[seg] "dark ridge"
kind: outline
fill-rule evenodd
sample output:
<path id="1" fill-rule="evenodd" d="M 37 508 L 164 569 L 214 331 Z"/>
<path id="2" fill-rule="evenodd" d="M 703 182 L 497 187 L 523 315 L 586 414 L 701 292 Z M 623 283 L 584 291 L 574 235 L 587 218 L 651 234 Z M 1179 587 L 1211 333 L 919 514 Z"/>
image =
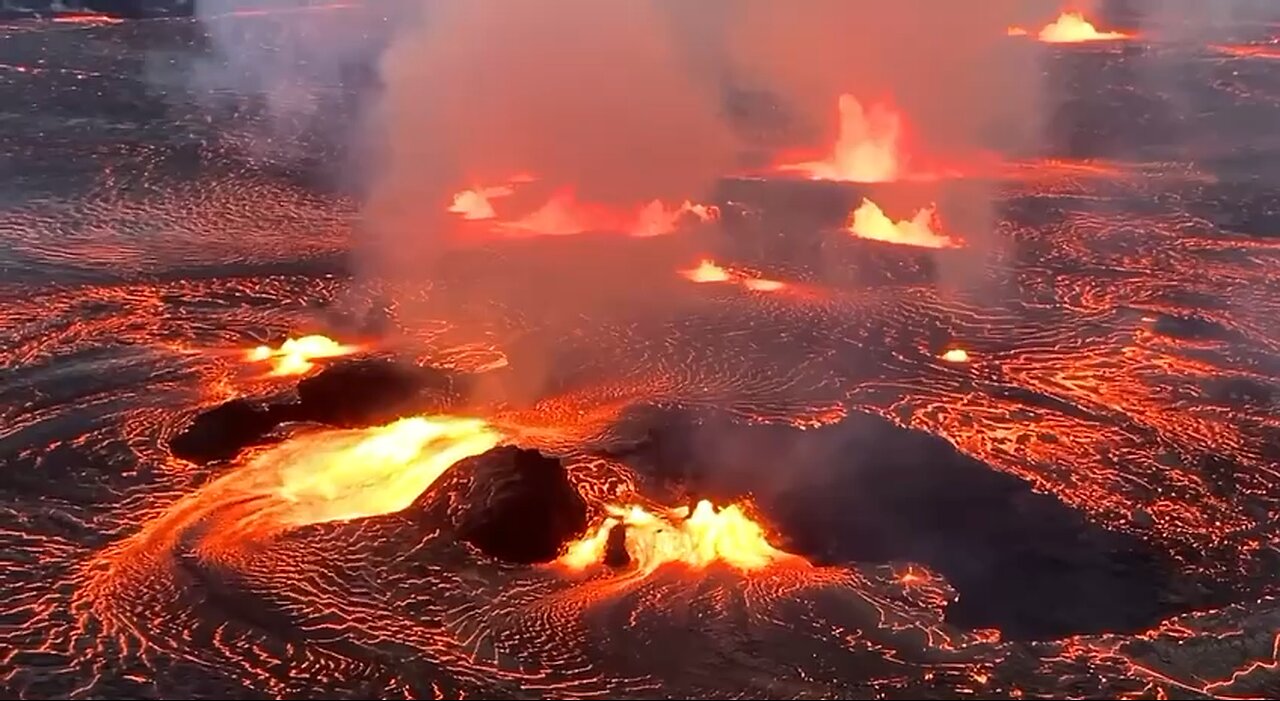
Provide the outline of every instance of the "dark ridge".
<path id="1" fill-rule="evenodd" d="M 454 383 L 450 376 L 438 370 L 406 366 L 382 361 L 364 361 L 335 365 L 318 374 L 302 379 L 297 386 L 299 419 L 347 427 L 364 426 L 387 422 L 411 413 L 419 413 L 422 407 L 421 396 L 428 389 L 452 394 Z"/>
<path id="2" fill-rule="evenodd" d="M 1166 314 L 1161 314 L 1157 318 L 1152 329 L 1157 333 L 1179 339 L 1195 341 L 1206 341 L 1210 340 L 1221 341 L 1234 340 L 1238 335 L 1216 322 L 1205 318 L 1190 316 L 1174 316 Z"/>
<path id="3" fill-rule="evenodd" d="M 245 448 L 270 442 L 270 434 L 279 425 L 288 422 L 311 422 L 346 428 L 383 424 L 408 415 L 439 411 L 454 402 L 460 390 L 460 381 L 451 375 L 434 369 L 403 365 L 382 360 L 366 360 L 335 365 L 298 382 L 296 402 L 255 405 L 241 399 L 232 400 L 200 414 L 169 443 L 174 456 L 196 463 L 233 459 Z"/>
<path id="4" fill-rule="evenodd" d="M 821 563 L 916 561 L 943 575 L 960 595 L 947 609 L 947 620 L 964 628 L 998 628 L 1009 639 L 1053 639 L 1075 634 L 1144 630 L 1170 615 L 1206 603 L 1189 594 L 1166 557 L 1136 537 L 1103 529 L 1053 496 L 1035 493 L 1028 484 L 958 452 L 950 443 L 927 433 L 901 428 L 878 417 L 855 412 L 839 424 L 807 431 L 783 425 L 741 425 L 713 413 L 645 412 L 635 419 L 638 438 L 619 453 L 669 499 L 692 492 L 723 503 L 751 494 L 763 515 L 781 534 L 785 548 Z"/>
<path id="5" fill-rule="evenodd" d="M 535 451 L 510 447 L 501 447 L 460 463 L 450 472 L 465 476 L 469 481 L 464 493 L 451 509 L 460 537 L 491 557 L 513 563 L 530 564 L 554 560 L 569 542 L 585 533 L 588 521 L 587 504 L 568 480 L 567 472 L 560 461 Z"/>
<path id="6" fill-rule="evenodd" d="M 1246 377 L 1216 377 L 1204 379 L 1201 383 L 1204 392 L 1210 400 L 1235 408 L 1240 405 L 1264 408 L 1273 406 L 1276 402 L 1277 388 L 1257 380 Z"/>
<path id="7" fill-rule="evenodd" d="M 192 462 L 201 463 L 234 458 L 244 448 L 261 443 L 278 424 L 279 420 L 268 408 L 252 404 L 242 399 L 234 399 L 196 416 L 186 429 L 170 440 L 170 450 L 174 456 Z"/>
<path id="8" fill-rule="evenodd" d="M 60 0 L 20 0 L 16 2 L 0 0 L 0 18 L 51 17 L 79 12 L 93 12 L 124 19 L 138 19 L 194 16 L 196 0 Z"/>

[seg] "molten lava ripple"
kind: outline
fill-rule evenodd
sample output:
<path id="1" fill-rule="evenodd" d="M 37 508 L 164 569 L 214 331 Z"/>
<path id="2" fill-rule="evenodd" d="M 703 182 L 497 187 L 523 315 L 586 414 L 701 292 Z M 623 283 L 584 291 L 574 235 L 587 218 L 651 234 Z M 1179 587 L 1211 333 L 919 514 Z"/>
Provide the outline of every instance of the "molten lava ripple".
<path id="1" fill-rule="evenodd" d="M 1240 698 L 1277 696 L 1280 559 L 1280 242 L 1280 173 L 1270 167 L 1280 78 L 1236 61 L 1193 62 L 1189 96 L 1162 97 L 1127 60 L 1199 61 L 1073 49 L 1052 72 L 1071 95 L 1051 125 L 1062 157 L 1012 165 L 1003 180 L 990 242 L 964 228 L 965 247 L 882 245 L 843 230 L 864 191 L 821 189 L 807 181 L 731 181 L 722 185 L 725 236 L 503 238 L 454 254 L 418 288 L 366 282 L 348 269 L 353 203 L 312 188 L 299 174 L 333 156 L 324 139 L 267 158 L 258 147 L 266 116 L 246 109 L 209 122 L 203 95 L 149 91 L 150 58 L 120 50 L 151 31 L 171 39 L 172 22 L 85 23 L 0 29 L 0 64 L 27 68 L 0 72 L 6 188 L 0 202 L 0 547 L 4 551 L 0 681 L 7 696 L 35 698 L 957 697 Z M 340 345 L 381 335 L 408 360 L 447 371 L 470 391 L 397 421 L 342 428 L 290 423 L 232 460 L 203 466 L 173 457 L 168 444 L 201 411 L 233 398 L 287 400 L 300 380 L 245 361 L 247 347 L 318 331 Z M 461 538 L 448 515 L 470 492 L 469 457 L 508 442 L 558 458 L 589 508 L 590 524 L 560 562 L 525 566 L 496 560 Z M 627 565 L 607 565 L 608 526 L 622 526 Z M 462 197 L 457 208 L 483 220 L 481 197 Z"/>

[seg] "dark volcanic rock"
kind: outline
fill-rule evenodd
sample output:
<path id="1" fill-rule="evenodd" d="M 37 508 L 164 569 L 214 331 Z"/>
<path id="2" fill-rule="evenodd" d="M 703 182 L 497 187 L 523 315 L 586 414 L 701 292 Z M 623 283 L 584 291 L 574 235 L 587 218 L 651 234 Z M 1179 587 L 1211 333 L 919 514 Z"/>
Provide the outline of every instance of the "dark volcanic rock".
<path id="1" fill-rule="evenodd" d="M 440 390 L 436 395 L 451 393 L 451 380 L 446 374 L 434 370 L 379 361 L 360 361 L 333 366 L 318 374 L 301 380 L 296 388 L 299 399 L 294 420 L 305 420 L 347 427 L 364 426 L 388 422 L 406 415 L 439 408 L 439 401 L 434 408 L 427 402 L 418 401 L 430 389 Z"/>
<path id="2" fill-rule="evenodd" d="M 195 0 L 0 0 L 0 17 L 50 16 L 68 12 L 96 12 L 114 17 L 133 19 L 171 17 L 191 17 L 195 11 Z"/>
<path id="3" fill-rule="evenodd" d="M 587 505 L 570 483 L 565 469 L 559 460 L 545 456 L 536 451 L 503 446 L 468 461 L 472 472 L 469 486 L 454 513 L 460 537 L 494 558 L 524 564 L 550 561 L 556 558 L 567 543 L 583 534 L 587 526 Z M 465 469 L 466 465 L 459 465 L 453 469 Z"/>
<path id="4" fill-rule="evenodd" d="M 1176 602 L 1165 594 L 1180 588 L 1172 562 L 1138 538 L 1102 528 L 1055 497 L 1034 492 L 1029 484 L 965 455 L 937 436 L 898 427 L 879 417 L 854 412 L 839 424 L 806 431 L 783 425 L 743 425 L 714 412 L 667 412 L 643 411 L 634 416 L 638 441 L 615 452 L 648 479 L 648 487 L 672 494 L 695 493 L 723 503 L 751 493 L 764 516 L 784 537 L 783 548 L 823 563 L 917 562 L 943 575 L 960 596 L 946 610 L 949 622 L 967 628 L 999 628 L 1006 638 L 1047 639 L 1079 633 L 1146 629 L 1166 616 L 1205 603 L 1201 601 Z"/>
<path id="5" fill-rule="evenodd" d="M 631 558 L 626 549 L 626 527 L 620 524 L 612 527 L 609 532 L 606 542 L 606 547 L 604 555 L 604 564 L 609 567 L 616 568 L 622 568 L 628 566 L 631 562 Z"/>
<path id="6" fill-rule="evenodd" d="M 197 463 L 229 459 L 236 456 L 243 448 L 261 442 L 279 422 L 269 409 L 257 406 L 241 399 L 234 399 L 197 416 L 186 429 L 171 440 L 170 447 L 174 456 Z"/>
<path id="7" fill-rule="evenodd" d="M 301 380 L 297 386 L 298 402 L 256 406 L 238 398 L 198 415 L 190 425 L 169 443 L 174 456 L 200 463 L 233 458 L 246 447 L 261 443 L 276 426 L 288 422 L 314 422 L 339 427 L 360 427 L 386 423 L 411 414 L 438 412 L 444 410 L 456 396 L 454 378 L 435 370 L 401 365 L 384 361 L 358 361 L 329 367 L 318 374 Z"/>

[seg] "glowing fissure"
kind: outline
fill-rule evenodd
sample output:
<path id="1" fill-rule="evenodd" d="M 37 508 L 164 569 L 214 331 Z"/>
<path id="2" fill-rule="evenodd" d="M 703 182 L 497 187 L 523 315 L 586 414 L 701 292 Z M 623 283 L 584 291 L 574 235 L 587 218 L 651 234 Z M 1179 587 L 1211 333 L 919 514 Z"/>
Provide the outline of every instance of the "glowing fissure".
<path id="1" fill-rule="evenodd" d="M 625 528 L 625 548 L 637 575 L 648 575 L 664 565 L 679 563 L 698 570 L 720 562 L 742 571 L 758 570 L 785 560 L 800 560 L 795 556 L 777 549 L 768 542 L 764 528 L 750 517 L 740 504 L 717 508 L 710 501 L 701 500 L 691 512 L 686 506 L 657 513 L 639 505 L 606 507 L 608 516 L 594 531 L 569 546 L 558 562 L 569 569 L 581 570 L 604 561 L 610 532 L 616 527 Z"/>
<path id="2" fill-rule="evenodd" d="M 698 283 L 735 283 L 750 291 L 761 292 L 773 292 L 785 289 L 788 285 L 781 281 L 755 277 L 744 272 L 729 270 L 708 259 L 702 259 L 696 267 L 679 271 L 680 275 L 690 281 Z"/>

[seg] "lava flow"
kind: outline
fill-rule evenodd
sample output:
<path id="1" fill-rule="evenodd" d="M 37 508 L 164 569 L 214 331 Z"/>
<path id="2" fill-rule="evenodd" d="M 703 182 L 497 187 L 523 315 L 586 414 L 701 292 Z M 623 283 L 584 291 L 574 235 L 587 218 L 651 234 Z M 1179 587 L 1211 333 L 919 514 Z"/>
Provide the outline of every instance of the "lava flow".
<path id="1" fill-rule="evenodd" d="M 93 12 L 65 11 L 67 12 L 60 12 L 53 17 L 52 21 L 57 23 L 80 24 L 118 24 L 123 22 L 123 19 L 109 15 Z"/>
<path id="2" fill-rule="evenodd" d="M 889 217 L 872 201 L 864 198 L 860 206 L 851 214 L 846 230 L 858 237 L 873 240 L 903 245 L 931 248 L 954 248 L 962 245 L 959 241 L 937 231 L 940 225 L 936 210 L 933 206 L 918 211 L 911 219 L 895 221 Z"/>
<path id="3" fill-rule="evenodd" d="M 1216 45 L 1210 46 L 1213 50 L 1239 58 L 1254 58 L 1280 60 L 1280 47 L 1265 44 L 1253 45 Z"/>
<path id="4" fill-rule="evenodd" d="M 175 537 L 200 523 L 212 523 L 202 547 L 223 550 L 240 547 L 243 543 L 261 541 L 283 532 L 308 525 L 373 517 L 402 511 L 458 461 L 496 447 L 503 435 L 480 419 L 447 416 L 409 417 L 386 425 L 362 429 L 323 431 L 300 435 L 264 451 L 199 490 L 178 501 L 164 515 L 146 525 L 134 541 L 136 545 L 155 545 L 154 539 Z"/>
<path id="5" fill-rule="evenodd" d="M 605 560 L 610 534 L 615 527 L 625 528 L 625 550 L 637 573 L 644 577 L 666 564 L 681 563 L 692 568 L 705 568 L 719 561 L 741 571 L 757 570 L 785 560 L 798 560 L 796 556 L 774 548 L 767 540 L 764 528 L 750 517 L 740 505 L 734 504 L 718 509 L 709 500 L 700 500 L 691 513 L 687 506 L 656 513 L 638 505 L 627 507 L 607 506 L 608 517 L 594 532 L 570 545 L 558 562 L 572 570 L 581 570 Z"/>
<path id="6" fill-rule="evenodd" d="M 323 335 L 309 335 L 298 338 L 289 338 L 276 349 L 266 345 L 259 346 L 247 352 L 246 359 L 252 362 L 271 362 L 272 368 L 270 375 L 279 376 L 305 374 L 316 366 L 311 360 L 318 359 L 340 357 L 357 352 L 359 347 L 343 344 Z"/>
<path id="7" fill-rule="evenodd" d="M 1078 11 L 1064 12 L 1053 22 L 1041 29 L 1036 37 L 1039 41 L 1047 43 L 1076 43 L 1127 39 L 1134 38 L 1132 34 L 1115 31 L 1100 31 Z M 1010 27 L 1007 31 L 1008 36 L 1026 36 L 1030 33 L 1022 27 Z"/>
<path id="8" fill-rule="evenodd" d="M 843 94 L 838 101 L 839 133 L 833 152 L 824 159 L 780 164 L 778 171 L 803 173 L 810 179 L 855 182 L 884 182 L 898 180 L 905 165 L 900 143 L 903 129 L 901 115 L 885 104 L 877 103 L 866 109 L 853 95 Z"/>

